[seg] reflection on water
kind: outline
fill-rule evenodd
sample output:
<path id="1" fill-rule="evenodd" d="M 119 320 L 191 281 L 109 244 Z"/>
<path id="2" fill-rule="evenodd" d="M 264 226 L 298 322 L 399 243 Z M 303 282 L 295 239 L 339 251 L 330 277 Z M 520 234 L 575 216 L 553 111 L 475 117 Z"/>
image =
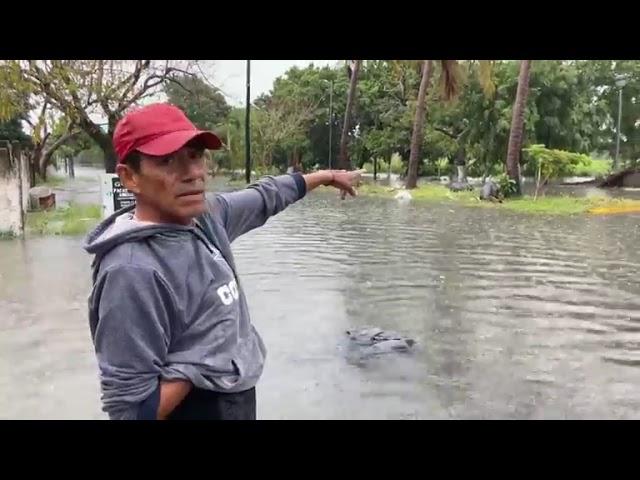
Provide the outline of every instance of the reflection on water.
<path id="1" fill-rule="evenodd" d="M 638 215 L 603 217 L 572 217 L 522 216 L 513 212 L 442 205 L 399 204 L 391 201 L 361 198 L 343 202 L 331 194 L 314 194 L 235 243 L 239 272 L 248 296 L 254 321 L 270 349 L 264 376 L 258 387 L 259 418 L 638 418 L 640 390 L 636 380 L 640 363 L 640 255 L 638 251 Z M 90 287 L 89 258 L 81 249 L 81 239 L 47 238 L 0 242 L 0 417 L 5 418 L 101 418 L 98 385 L 86 318 L 86 298 Z M 361 365 L 347 361 L 344 330 L 359 325 L 374 325 L 403 332 L 419 341 L 412 356 L 381 357 Z"/>

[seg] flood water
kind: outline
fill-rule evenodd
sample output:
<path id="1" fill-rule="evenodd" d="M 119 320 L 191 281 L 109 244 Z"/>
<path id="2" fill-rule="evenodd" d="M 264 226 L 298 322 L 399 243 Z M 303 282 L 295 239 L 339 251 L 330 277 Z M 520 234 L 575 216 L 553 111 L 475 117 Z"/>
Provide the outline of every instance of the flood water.
<path id="1" fill-rule="evenodd" d="M 426 204 L 404 204 L 382 199 L 359 198 L 341 202 L 333 193 L 315 193 L 274 218 L 265 226 L 239 239 L 233 246 L 255 324 L 265 340 L 269 351 L 264 375 L 258 386 L 258 417 L 264 419 L 528 419 L 640 418 L 640 264 L 638 215 L 555 217 L 522 215 L 501 210 Z M 46 238 L 0 242 L 0 418 L 106 418 L 100 410 L 98 377 L 86 317 L 86 302 L 90 289 L 90 258 L 81 248 L 82 238 Z M 397 330 L 418 340 L 413 355 L 386 356 L 364 363 L 353 363 L 347 355 L 345 329 L 365 324 Z"/>

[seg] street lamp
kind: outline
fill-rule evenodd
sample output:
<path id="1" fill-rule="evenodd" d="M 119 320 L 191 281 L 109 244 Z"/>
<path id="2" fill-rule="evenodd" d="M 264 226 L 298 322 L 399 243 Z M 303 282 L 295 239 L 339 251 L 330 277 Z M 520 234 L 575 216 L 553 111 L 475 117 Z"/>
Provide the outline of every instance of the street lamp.
<path id="1" fill-rule="evenodd" d="M 622 109 L 622 91 L 627 82 L 625 75 L 617 75 L 615 81 L 615 83 L 618 88 L 618 108 L 617 131 L 616 146 L 616 150 L 613 167 L 614 172 L 617 169 L 619 156 L 620 144 L 621 117 Z"/>

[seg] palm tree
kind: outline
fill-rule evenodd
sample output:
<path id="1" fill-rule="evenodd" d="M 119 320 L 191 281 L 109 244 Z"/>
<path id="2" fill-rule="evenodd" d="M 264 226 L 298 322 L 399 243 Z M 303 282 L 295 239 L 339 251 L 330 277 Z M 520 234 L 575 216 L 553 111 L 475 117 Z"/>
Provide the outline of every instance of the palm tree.
<path id="1" fill-rule="evenodd" d="M 427 92 L 432 75 L 433 65 L 433 60 L 423 60 L 421 76 L 421 81 L 417 101 L 412 136 L 408 170 L 405 188 L 412 189 L 417 186 L 417 180 L 420 152 L 424 137 L 424 126 Z M 459 86 L 461 75 L 458 64 L 456 60 L 441 60 L 440 86 L 442 92 L 442 96 L 446 101 L 450 100 L 456 96 L 459 90 Z"/>
<path id="2" fill-rule="evenodd" d="M 420 152 L 424 136 L 424 125 L 427 93 L 432 75 L 433 65 L 433 60 L 422 60 L 421 82 L 418 95 L 412 135 L 409 163 L 405 188 L 411 189 L 416 187 Z M 446 101 L 453 99 L 459 93 L 462 73 L 456 60 L 439 60 L 441 70 L 439 80 L 442 98 Z M 492 79 L 493 61 L 478 61 L 478 70 L 477 74 L 484 93 L 487 97 L 492 97 L 496 89 Z"/>
<path id="3" fill-rule="evenodd" d="M 410 153 L 407 178 L 405 188 L 412 189 L 417 186 L 418 164 L 418 160 L 424 132 L 423 131 L 425 116 L 427 90 L 432 76 L 432 68 L 433 64 L 432 60 L 423 60 L 421 79 L 418 95 L 410 148 Z"/>
<path id="4" fill-rule="evenodd" d="M 516 195 L 521 195 L 520 174 L 520 168 L 519 161 L 523 138 L 524 117 L 529 89 L 529 83 L 531 60 L 522 60 L 520 63 L 520 68 L 517 91 L 513 109 L 506 164 L 507 175 L 515 182 Z"/>
<path id="5" fill-rule="evenodd" d="M 356 95 L 356 88 L 362 60 L 354 60 L 349 68 L 347 66 L 350 79 L 349 88 L 342 131 L 340 143 L 340 148 L 338 158 L 338 168 L 343 169 L 350 169 L 351 165 L 347 150 L 348 138 L 348 133 L 350 129 L 350 125 L 351 115 Z"/>

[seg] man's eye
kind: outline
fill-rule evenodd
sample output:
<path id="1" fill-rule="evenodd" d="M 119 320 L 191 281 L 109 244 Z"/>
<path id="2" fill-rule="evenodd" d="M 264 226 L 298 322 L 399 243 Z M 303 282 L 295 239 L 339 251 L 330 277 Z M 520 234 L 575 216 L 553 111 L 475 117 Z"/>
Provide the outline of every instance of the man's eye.
<path id="1" fill-rule="evenodd" d="M 171 163 L 172 157 L 173 156 L 165 156 L 167 157 L 162 157 L 160 160 L 160 164 L 163 165 L 168 165 Z"/>
<path id="2" fill-rule="evenodd" d="M 204 154 L 204 150 L 198 149 L 194 149 L 189 151 L 189 158 L 192 159 L 197 159 L 201 158 Z"/>

